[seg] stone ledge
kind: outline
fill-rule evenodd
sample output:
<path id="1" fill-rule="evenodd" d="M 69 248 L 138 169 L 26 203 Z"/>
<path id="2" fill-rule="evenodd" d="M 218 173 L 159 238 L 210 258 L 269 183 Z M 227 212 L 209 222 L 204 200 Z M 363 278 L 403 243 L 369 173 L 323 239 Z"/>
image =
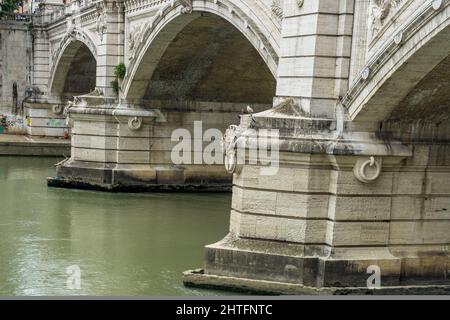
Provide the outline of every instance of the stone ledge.
<path id="1" fill-rule="evenodd" d="M 230 175 L 223 170 L 223 174 L 216 171 L 211 171 L 209 176 L 205 176 L 205 168 L 197 168 L 191 171 L 189 167 L 182 167 L 170 165 L 130 164 L 111 163 L 101 162 L 89 162 L 68 159 L 57 166 L 56 177 L 48 178 L 48 185 L 53 187 L 74 188 L 120 192 L 227 192 L 231 191 L 232 185 L 232 180 Z"/>
<path id="2" fill-rule="evenodd" d="M 257 280 L 224 276 L 209 275 L 205 274 L 203 270 L 189 270 L 183 273 L 183 284 L 187 287 L 192 287 L 214 289 L 225 290 L 243 293 L 270 295 L 446 295 L 450 294 L 450 286 L 445 285 L 425 286 L 400 286 L 384 287 L 377 289 L 372 289 L 361 287 L 348 287 L 342 288 L 336 287 L 316 288 L 295 284 L 261 280 Z"/>
<path id="3" fill-rule="evenodd" d="M 0 156 L 48 156 L 55 157 L 70 156 L 71 152 L 70 144 L 70 140 L 66 140 L 55 138 L 50 138 L 30 137 L 23 135 L 10 135 L 2 134 L 0 137 Z"/>

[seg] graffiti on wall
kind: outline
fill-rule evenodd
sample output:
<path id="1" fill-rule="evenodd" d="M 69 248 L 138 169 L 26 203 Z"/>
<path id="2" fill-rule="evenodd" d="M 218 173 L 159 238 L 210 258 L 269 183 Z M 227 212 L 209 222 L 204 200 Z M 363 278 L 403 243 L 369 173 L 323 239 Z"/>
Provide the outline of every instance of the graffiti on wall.
<path id="1" fill-rule="evenodd" d="M 60 128 L 66 127 L 66 120 L 64 119 L 48 119 L 47 124 L 47 126 L 51 127 L 55 127 Z"/>
<path id="2" fill-rule="evenodd" d="M 23 116 L 17 115 L 7 115 L 3 114 L 1 115 L 0 116 L 0 134 L 3 133 L 24 133 L 25 129 Z"/>

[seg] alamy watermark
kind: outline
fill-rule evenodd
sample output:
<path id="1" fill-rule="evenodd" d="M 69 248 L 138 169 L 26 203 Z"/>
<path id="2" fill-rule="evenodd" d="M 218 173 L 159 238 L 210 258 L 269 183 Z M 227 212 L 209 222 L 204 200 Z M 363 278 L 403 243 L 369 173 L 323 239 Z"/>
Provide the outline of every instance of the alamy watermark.
<path id="1" fill-rule="evenodd" d="M 370 289 L 377 289 L 381 288 L 381 269 L 379 266 L 375 265 L 372 265 L 367 268 L 367 274 L 370 274 L 369 278 L 367 280 L 367 287 Z"/>
<path id="2" fill-rule="evenodd" d="M 77 265 L 73 265 L 66 268 L 66 273 L 68 276 L 66 282 L 66 288 L 70 290 L 80 290 L 81 288 L 81 268 Z"/>
<path id="3" fill-rule="evenodd" d="M 214 128 L 210 128 L 204 131 L 202 121 L 194 121 L 193 134 L 188 129 L 180 128 L 173 131 L 171 137 L 171 142 L 179 142 L 172 148 L 171 155 L 171 160 L 174 165 L 199 165 L 203 164 L 210 165 L 224 165 L 229 172 L 233 172 L 237 170 L 245 164 L 254 165 L 260 165 L 260 175 L 277 175 L 279 168 L 279 130 L 243 128 L 239 126 L 231 126 L 224 134 L 218 129 Z"/>

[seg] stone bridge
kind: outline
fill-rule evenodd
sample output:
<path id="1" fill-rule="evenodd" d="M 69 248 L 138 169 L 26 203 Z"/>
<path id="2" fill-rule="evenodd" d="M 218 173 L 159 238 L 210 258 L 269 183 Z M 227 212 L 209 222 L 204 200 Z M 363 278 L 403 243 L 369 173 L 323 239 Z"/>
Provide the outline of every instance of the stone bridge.
<path id="1" fill-rule="evenodd" d="M 450 125 L 450 0 L 153 0 L 97 1 L 79 0 L 67 5 L 49 4 L 33 19 L 33 92 L 26 105 L 30 135 L 61 135 L 70 130 L 72 145 L 72 157 L 59 165 L 56 176 L 48 184 L 114 190 L 222 190 L 234 186 L 229 235 L 221 241 L 206 247 L 205 271 L 185 274 L 185 284 L 206 284 L 228 287 L 244 287 L 273 292 L 303 292 L 308 289 L 337 291 L 342 287 L 367 287 L 368 270 L 380 271 L 383 289 L 398 292 L 408 286 L 412 290 L 446 290 L 449 267 L 450 223 Z M 228 172 L 219 164 L 197 163 L 174 165 L 170 153 L 178 142 L 172 140 L 175 129 L 185 128 L 194 137 L 193 160 L 211 141 L 202 140 L 202 131 L 213 128 L 223 131 L 231 125 L 241 123 L 227 131 L 227 141 L 245 140 L 227 152 Z M 252 159 L 252 152 L 268 130 L 278 130 L 279 138 L 271 148 L 279 151 L 276 174 L 260 174 L 273 160 L 268 154 Z M 235 165 L 239 151 L 244 151 L 245 164 Z M 123 63 L 127 69 L 124 75 L 115 75 L 115 69 Z M 198 137 L 194 124 L 203 121 Z"/>

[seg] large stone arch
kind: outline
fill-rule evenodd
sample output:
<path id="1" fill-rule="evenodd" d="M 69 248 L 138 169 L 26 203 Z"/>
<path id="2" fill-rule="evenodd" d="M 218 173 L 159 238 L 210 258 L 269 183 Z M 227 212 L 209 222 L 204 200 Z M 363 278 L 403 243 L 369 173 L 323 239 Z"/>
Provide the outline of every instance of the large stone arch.
<path id="1" fill-rule="evenodd" d="M 396 111 L 396 108 L 402 105 L 414 90 L 418 88 L 432 71 L 439 67 L 450 54 L 450 1 L 428 1 L 404 24 L 399 27 L 365 66 L 350 88 L 343 101 L 355 128 L 366 130 L 378 129 L 382 121 L 391 118 Z M 420 114 L 417 119 L 421 118 L 424 114 Z"/>
<path id="2" fill-rule="evenodd" d="M 273 76 L 276 77 L 278 62 L 278 47 L 274 40 L 268 38 L 263 34 L 272 34 L 262 32 L 260 28 L 272 28 L 268 24 L 273 22 L 269 19 L 258 18 L 256 22 L 230 1 L 192 1 L 192 7 L 186 7 L 179 2 L 175 2 L 161 9 L 152 22 L 145 23 L 136 33 L 128 36 L 134 42 L 133 49 L 129 53 L 130 63 L 122 86 L 123 95 L 128 102 L 137 102 L 142 99 L 160 60 L 171 43 L 184 28 L 197 19 L 208 14 L 226 21 L 243 35 L 258 53 Z"/>
<path id="3" fill-rule="evenodd" d="M 54 62 L 50 70 L 49 87 L 50 94 L 54 96 L 61 96 L 67 87 L 66 81 L 71 72 L 71 68 L 76 67 L 72 64 L 79 59 L 83 60 L 83 58 L 89 59 L 89 61 L 85 61 L 89 69 L 93 69 L 90 75 L 86 75 L 90 78 L 88 82 L 84 81 L 76 81 L 82 87 L 74 93 L 88 93 L 92 86 L 91 82 L 93 81 L 93 86 L 95 87 L 96 64 L 97 58 L 97 51 L 95 42 L 85 33 L 79 30 L 74 30 L 67 33 L 60 43 L 60 46 L 54 51 L 52 59 Z M 81 65 L 78 64 L 75 69 L 83 73 L 83 69 Z M 87 88 L 83 91 L 83 86 Z M 91 79 L 93 74 L 94 79 Z"/>

